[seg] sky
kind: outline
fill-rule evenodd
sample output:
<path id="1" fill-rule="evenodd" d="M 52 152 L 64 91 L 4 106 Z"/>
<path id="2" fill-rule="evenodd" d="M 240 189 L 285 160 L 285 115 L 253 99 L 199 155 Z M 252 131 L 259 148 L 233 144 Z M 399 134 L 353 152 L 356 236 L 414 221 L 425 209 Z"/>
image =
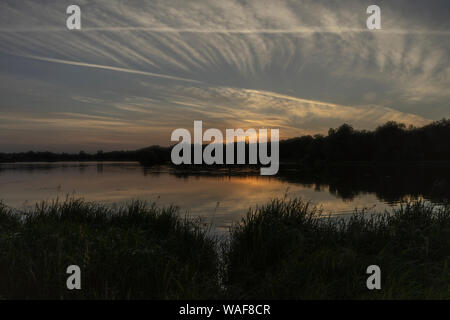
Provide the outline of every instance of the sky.
<path id="1" fill-rule="evenodd" d="M 320 133 L 326 134 L 329 128 L 348 123 L 358 129 L 372 129 L 391 120 L 419 126 L 450 116 L 450 0 L 333 1 L 327 0 L 126 0 L 79 0 L 75 1 L 23 0 L 1 0 L 0 8 L 0 152 L 37 151 L 72 152 L 105 150 L 131 150 L 156 144 L 169 146 L 172 131 L 178 128 L 193 130 L 193 120 L 202 120 L 204 128 L 280 129 L 280 138 Z M 66 7 L 75 3 L 81 7 L 81 30 L 68 30 L 66 26 Z M 380 6 L 382 30 L 367 30 L 367 7 L 373 4 Z"/>

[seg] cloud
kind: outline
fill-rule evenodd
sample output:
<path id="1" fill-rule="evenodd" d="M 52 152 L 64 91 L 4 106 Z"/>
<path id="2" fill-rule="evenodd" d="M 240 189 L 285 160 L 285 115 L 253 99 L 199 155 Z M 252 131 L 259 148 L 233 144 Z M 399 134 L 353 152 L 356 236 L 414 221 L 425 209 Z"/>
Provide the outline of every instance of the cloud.
<path id="1" fill-rule="evenodd" d="M 200 81 L 178 77 L 150 72 L 143 71 L 124 68 L 103 65 L 93 64 L 81 62 L 64 60 L 34 56 L 22 56 L 25 58 L 33 59 L 43 61 L 64 64 L 89 68 L 101 69 L 114 71 L 134 74 L 160 78 L 164 79 L 168 79 L 172 80 L 189 82 L 200 83 Z"/>
<path id="2" fill-rule="evenodd" d="M 137 144 L 166 143 L 171 130 L 178 127 L 190 127 L 193 120 L 204 120 L 217 127 L 256 126 L 279 126 L 286 136 L 308 133 L 326 132 L 329 127 L 349 122 L 359 128 L 372 128 L 385 121 L 394 120 L 420 125 L 449 115 L 450 59 L 450 24 L 448 18 L 448 2 L 398 1 L 382 4 L 382 30 L 373 32 L 365 29 L 366 5 L 356 0 L 333 2 L 319 0 L 241 1 L 202 0 L 190 1 L 153 0 L 105 1 L 78 1 L 82 11 L 82 31 L 65 30 L 66 4 L 53 1 L 5 1 L 0 2 L 0 94 L 4 97 L 0 105 L 3 113 L 32 124 L 36 134 L 48 135 L 47 127 L 64 130 L 58 121 L 71 130 L 87 130 L 94 142 L 96 136 L 112 136 L 111 141 Z M 0 128 L 10 141 L 32 141 L 13 129 L 18 120 L 2 118 Z M 137 134 L 148 134 L 152 140 L 138 138 Z M 121 128 L 134 128 L 126 133 Z"/>

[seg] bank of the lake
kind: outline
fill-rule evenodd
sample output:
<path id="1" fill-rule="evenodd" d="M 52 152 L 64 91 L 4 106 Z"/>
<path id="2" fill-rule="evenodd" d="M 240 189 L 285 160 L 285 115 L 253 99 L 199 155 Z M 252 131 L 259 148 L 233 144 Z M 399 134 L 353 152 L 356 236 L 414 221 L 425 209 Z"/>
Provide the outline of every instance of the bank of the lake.
<path id="1" fill-rule="evenodd" d="M 162 208 L 140 202 L 115 207 L 76 199 L 70 199 L 64 202 L 41 204 L 34 209 L 22 212 L 2 206 L 0 212 L 0 297 L 6 299 L 29 298 L 54 299 L 212 299 L 228 298 L 239 299 L 347 299 L 450 298 L 450 209 L 418 201 L 406 204 L 387 215 L 382 213 L 371 216 L 356 214 L 349 219 L 327 218 L 326 213 L 301 200 L 276 200 L 249 212 L 243 220 L 231 228 L 229 240 L 221 242 L 208 232 L 208 226 L 197 220 L 188 218 L 174 207 Z M 65 271 L 69 265 L 81 266 L 82 290 L 67 290 L 66 283 L 68 276 Z M 381 269 L 381 290 L 368 290 L 366 285 L 368 265 L 378 265 Z"/>
<path id="2" fill-rule="evenodd" d="M 281 171 L 276 177 L 263 176 L 245 169 L 205 170 L 194 171 L 174 169 L 168 166 L 144 167 L 135 162 L 58 162 L 54 163 L 30 163 L 0 164 L 0 199 L 5 205 L 22 210 L 32 208 L 36 202 L 44 200 L 64 199 L 67 195 L 93 202 L 120 206 L 136 199 L 152 203 L 156 202 L 159 207 L 174 205 L 180 206 L 180 212 L 188 212 L 192 216 L 205 218 L 206 222 L 212 224 L 212 231 L 223 236 L 231 225 L 241 220 L 249 208 L 265 203 L 269 199 L 287 196 L 291 198 L 301 198 L 319 205 L 328 213 L 335 215 L 349 215 L 356 209 L 361 210 L 366 209 L 377 213 L 398 208 L 401 202 L 410 200 L 423 199 L 430 203 L 439 204 L 444 203 L 450 199 L 450 167 L 430 165 L 375 166 L 357 165 L 324 168 L 312 171 L 299 169 L 295 166 Z"/>

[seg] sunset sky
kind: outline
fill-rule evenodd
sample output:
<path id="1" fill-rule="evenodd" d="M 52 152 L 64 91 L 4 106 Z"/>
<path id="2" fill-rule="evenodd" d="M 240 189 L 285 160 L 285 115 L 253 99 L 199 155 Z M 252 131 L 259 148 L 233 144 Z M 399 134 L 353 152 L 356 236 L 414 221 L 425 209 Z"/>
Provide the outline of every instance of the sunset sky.
<path id="1" fill-rule="evenodd" d="M 46 0 L 1 0 L 0 8 L 0 152 L 43 150 L 71 152 L 126 149 L 130 150 L 155 144 L 168 145 L 172 131 L 177 128 L 193 129 L 193 120 L 202 120 L 204 128 L 280 128 L 280 138 L 327 132 L 329 127 L 336 127 L 345 122 L 361 129 L 371 129 L 390 120 L 418 126 L 450 116 L 450 0 L 363 1 L 279 0 L 232 1 L 228 0 L 127 0 L 52 1 Z M 66 7 L 74 3 L 81 7 L 82 31 L 66 29 Z M 381 6 L 382 30 L 371 31 L 366 28 L 367 8 L 371 3 Z"/>

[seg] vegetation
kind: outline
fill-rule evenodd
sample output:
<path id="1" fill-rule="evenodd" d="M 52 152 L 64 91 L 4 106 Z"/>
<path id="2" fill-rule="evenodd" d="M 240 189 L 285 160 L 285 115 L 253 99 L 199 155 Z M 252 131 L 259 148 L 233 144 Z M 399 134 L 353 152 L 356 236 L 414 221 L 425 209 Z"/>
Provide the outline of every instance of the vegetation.
<path id="1" fill-rule="evenodd" d="M 309 204 L 298 200 L 287 201 L 275 199 L 272 203 L 250 212 L 241 224 L 232 231 L 230 243 L 226 253 L 226 283 L 228 296 L 249 299 L 424 299 L 430 298 L 450 299 L 450 209 L 437 207 L 420 202 L 409 203 L 392 213 L 376 214 L 369 217 L 357 213 L 349 219 L 316 219 L 320 212 Z M 366 268 L 371 265 L 379 265 L 382 273 L 382 290 L 369 291 L 366 286 Z"/>
<path id="2" fill-rule="evenodd" d="M 322 135 L 306 136 L 280 141 L 280 159 L 281 163 L 290 162 L 300 163 L 310 166 L 321 166 L 331 163 L 347 161 L 382 162 L 409 161 L 450 161 L 450 120 L 444 119 L 419 128 L 413 127 L 407 127 L 403 124 L 391 121 L 377 128 L 373 131 L 361 130 L 356 130 L 350 125 L 344 124 L 338 128 L 330 129 L 327 136 Z M 154 146 L 134 151 L 121 151 L 107 152 L 99 151 L 93 155 L 82 151 L 77 154 L 59 154 L 48 152 L 0 153 L 0 162 L 51 161 L 138 161 L 147 166 L 170 163 L 171 147 Z"/>
<path id="3" fill-rule="evenodd" d="M 139 202 L 134 202 L 126 207 L 113 209 L 97 204 L 72 199 L 64 202 L 42 203 L 32 211 L 21 213 L 15 213 L 3 206 L 0 210 L 0 297 L 11 299 L 25 298 L 44 299 L 181 299 L 213 298 L 218 291 L 217 272 L 218 258 L 214 240 L 206 236 L 206 232 L 200 228 L 200 224 L 178 217 L 176 208 L 171 207 L 162 209 Z M 82 290 L 68 290 L 66 286 L 66 270 L 69 265 L 79 265 L 82 271 Z"/>
<path id="4" fill-rule="evenodd" d="M 379 161 L 383 162 L 402 161 L 450 161 L 450 120 L 443 119 L 420 128 L 407 127 L 403 124 L 391 121 L 377 128 L 373 131 L 361 130 L 355 130 L 352 126 L 345 124 L 336 129 L 330 129 L 327 136 L 318 135 L 314 136 L 305 136 L 280 142 L 280 159 L 295 159 L 310 164 L 345 161 Z"/>
<path id="5" fill-rule="evenodd" d="M 168 163 L 170 159 L 170 152 L 171 148 L 168 147 L 152 146 L 150 147 L 132 151 L 118 151 L 104 152 L 100 150 L 93 154 L 82 151 L 76 154 L 45 152 L 37 152 L 33 151 L 16 153 L 0 153 L 0 163 L 15 162 L 39 162 L 74 161 L 138 161 L 147 165 L 154 165 Z"/>
<path id="6" fill-rule="evenodd" d="M 3 205 L 0 209 L 0 297 L 8 299 L 22 298 L 89 299 L 216 299 L 224 298 L 243 299 L 393 299 L 450 298 L 450 207 L 438 207 L 419 201 L 408 203 L 393 212 L 368 216 L 358 212 L 348 219 L 327 217 L 315 207 L 300 200 L 280 199 L 250 211 L 242 222 L 232 227 L 229 239 L 221 243 L 211 236 L 200 222 L 181 217 L 175 207 L 161 209 L 141 202 L 134 202 L 125 207 L 113 209 L 102 205 L 69 198 L 66 202 L 43 203 L 28 212 L 14 212 Z M 82 270 L 82 290 L 66 290 L 66 267 L 73 264 L 79 265 Z M 382 290 L 369 291 L 366 287 L 366 267 L 375 264 L 382 269 Z"/>

